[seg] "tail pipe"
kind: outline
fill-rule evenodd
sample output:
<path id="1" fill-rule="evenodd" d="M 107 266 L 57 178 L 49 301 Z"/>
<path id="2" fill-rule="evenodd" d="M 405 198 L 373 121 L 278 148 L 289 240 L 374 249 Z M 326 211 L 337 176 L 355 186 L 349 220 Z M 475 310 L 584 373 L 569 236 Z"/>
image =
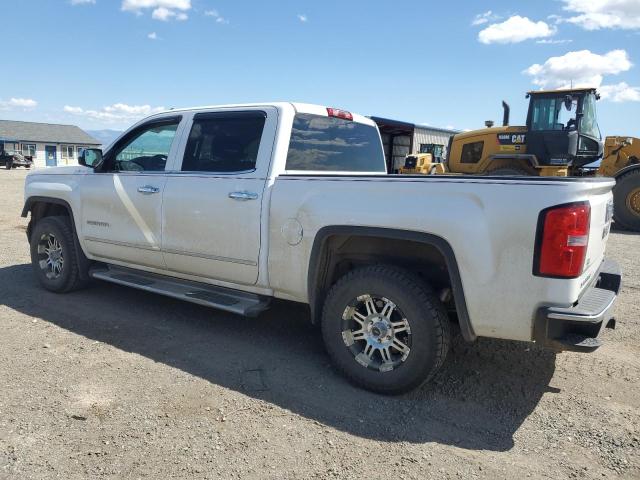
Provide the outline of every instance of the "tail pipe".
<path id="1" fill-rule="evenodd" d="M 504 101 L 502 101 L 502 106 L 504 111 L 503 116 L 503 126 L 507 126 L 509 125 L 510 109 L 509 105 Z"/>

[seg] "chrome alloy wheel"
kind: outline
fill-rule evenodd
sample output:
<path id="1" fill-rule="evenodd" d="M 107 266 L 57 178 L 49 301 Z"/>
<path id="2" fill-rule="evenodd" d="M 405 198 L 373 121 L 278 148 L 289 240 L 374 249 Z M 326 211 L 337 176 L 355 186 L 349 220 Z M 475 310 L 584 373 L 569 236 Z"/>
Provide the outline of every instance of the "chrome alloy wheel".
<path id="1" fill-rule="evenodd" d="M 359 364 L 366 368 L 382 372 L 390 371 L 401 365 L 409 357 L 411 346 L 411 332 L 409 322 L 399 308 L 389 299 L 379 296 L 365 294 L 357 297 L 345 309 L 342 318 L 342 336 L 344 343 Z"/>
<path id="2" fill-rule="evenodd" d="M 48 279 L 56 279 L 61 276 L 64 265 L 64 258 L 62 250 L 62 246 L 53 233 L 46 233 L 41 236 L 37 248 L 38 255 L 40 256 L 39 265 Z"/>

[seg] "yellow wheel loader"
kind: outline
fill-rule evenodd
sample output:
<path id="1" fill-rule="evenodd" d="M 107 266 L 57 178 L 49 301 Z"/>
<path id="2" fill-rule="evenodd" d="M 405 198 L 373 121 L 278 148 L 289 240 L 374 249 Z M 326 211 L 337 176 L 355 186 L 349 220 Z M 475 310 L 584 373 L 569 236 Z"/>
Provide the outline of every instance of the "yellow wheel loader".
<path id="1" fill-rule="evenodd" d="M 417 153 L 417 154 L 406 155 L 404 166 L 400 167 L 399 172 L 401 174 L 426 174 L 430 175 L 447 173 L 443 162 L 435 159 L 432 153 Z"/>
<path id="2" fill-rule="evenodd" d="M 426 159 L 418 172 L 405 169 L 400 173 L 460 174 L 562 176 L 574 176 L 601 175 L 614 177 L 617 182 L 614 191 L 614 218 L 618 226 L 640 232 L 640 140 L 626 137 L 608 137 L 602 141 L 596 115 L 596 102 L 599 97 L 594 87 L 562 90 L 532 91 L 527 94 L 530 102 L 525 126 L 509 126 L 509 106 L 503 101 L 504 116 L 502 126 L 494 127 L 492 122 L 486 122 L 487 128 L 458 134 L 451 137 L 448 148 L 447 159 L 444 164 L 438 164 Z M 602 158 L 600 167 L 596 169 L 587 166 Z"/>

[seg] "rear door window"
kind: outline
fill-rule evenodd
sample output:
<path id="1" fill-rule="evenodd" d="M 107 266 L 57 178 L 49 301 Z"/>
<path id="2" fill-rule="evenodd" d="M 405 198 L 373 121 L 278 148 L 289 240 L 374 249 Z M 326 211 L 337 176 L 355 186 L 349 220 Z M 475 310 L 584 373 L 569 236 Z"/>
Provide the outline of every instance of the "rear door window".
<path id="1" fill-rule="evenodd" d="M 286 170 L 323 171 L 361 172 L 385 172 L 385 161 L 379 134 L 375 127 L 343 119 L 309 114 L 297 114 L 294 120 L 286 166 Z"/>
<path id="2" fill-rule="evenodd" d="M 201 172 L 217 172 L 226 173 L 251 171 L 255 169 L 258 153 L 266 118 L 266 113 L 259 111 L 249 111 L 245 112 L 226 112 L 197 114 L 194 119 L 185 151 L 182 167 L 182 171 Z"/>

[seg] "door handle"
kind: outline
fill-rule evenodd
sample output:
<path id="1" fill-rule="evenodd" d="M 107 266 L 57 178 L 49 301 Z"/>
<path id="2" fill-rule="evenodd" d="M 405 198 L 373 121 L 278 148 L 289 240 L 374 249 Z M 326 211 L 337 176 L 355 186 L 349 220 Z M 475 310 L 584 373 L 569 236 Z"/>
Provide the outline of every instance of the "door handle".
<path id="1" fill-rule="evenodd" d="M 159 192 L 161 190 L 157 187 L 152 186 L 148 185 L 143 186 L 137 188 L 138 192 L 144 194 L 154 194 Z"/>
<path id="2" fill-rule="evenodd" d="M 254 200 L 258 198 L 258 194 L 256 193 L 243 191 L 241 192 L 232 192 L 228 194 L 229 198 L 241 201 Z"/>

